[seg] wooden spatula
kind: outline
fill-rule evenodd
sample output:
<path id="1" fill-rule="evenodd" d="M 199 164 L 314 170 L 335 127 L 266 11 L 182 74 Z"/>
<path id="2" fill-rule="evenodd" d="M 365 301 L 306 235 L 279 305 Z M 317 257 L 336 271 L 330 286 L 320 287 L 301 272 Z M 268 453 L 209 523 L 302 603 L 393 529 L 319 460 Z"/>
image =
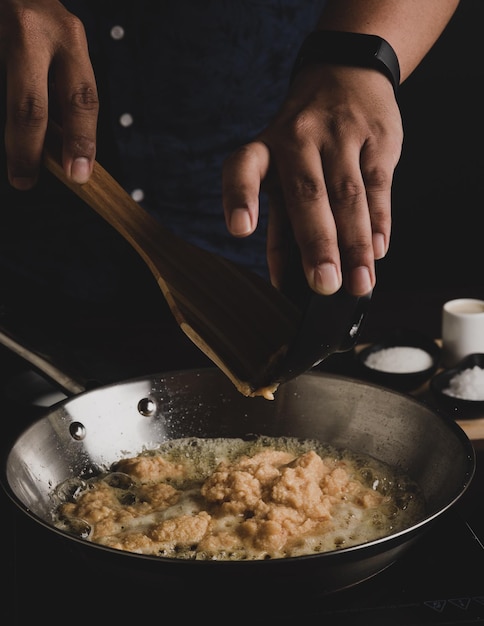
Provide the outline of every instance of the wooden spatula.
<path id="1" fill-rule="evenodd" d="M 50 171 L 119 232 L 136 250 L 152 272 L 178 323 L 186 334 L 232 381 L 240 392 L 246 396 L 261 395 L 268 397 L 278 387 L 270 373 L 274 364 L 286 351 L 297 335 L 302 319 L 302 313 L 295 304 L 262 278 L 227 260 L 195 246 L 174 235 L 141 207 L 130 196 L 99 163 L 95 163 L 93 173 L 89 181 L 81 186 L 67 179 L 61 164 L 61 134 L 56 127 L 50 126 L 44 152 L 44 164 Z"/>

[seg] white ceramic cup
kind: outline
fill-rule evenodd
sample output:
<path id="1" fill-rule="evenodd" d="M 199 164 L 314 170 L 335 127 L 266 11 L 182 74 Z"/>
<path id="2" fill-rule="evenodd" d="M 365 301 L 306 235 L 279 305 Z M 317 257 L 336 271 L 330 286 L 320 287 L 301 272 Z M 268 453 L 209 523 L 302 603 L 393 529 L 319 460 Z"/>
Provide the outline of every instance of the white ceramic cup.
<path id="1" fill-rule="evenodd" d="M 453 367 L 461 360 L 470 354 L 477 353 L 484 353 L 484 300 L 465 298 L 448 301 L 443 305 L 442 314 L 442 362 L 445 368 Z"/>

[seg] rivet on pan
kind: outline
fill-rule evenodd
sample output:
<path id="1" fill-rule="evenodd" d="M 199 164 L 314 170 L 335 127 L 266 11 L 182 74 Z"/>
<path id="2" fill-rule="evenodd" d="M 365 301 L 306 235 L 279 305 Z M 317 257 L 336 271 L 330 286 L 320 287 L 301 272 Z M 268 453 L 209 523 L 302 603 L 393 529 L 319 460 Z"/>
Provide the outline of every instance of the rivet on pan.
<path id="1" fill-rule="evenodd" d="M 69 427 L 69 431 L 71 435 L 74 440 L 80 441 L 84 439 L 86 435 L 86 430 L 84 426 L 84 425 L 79 422 L 72 422 Z"/>
<path id="2" fill-rule="evenodd" d="M 138 406 L 138 410 L 140 414 L 147 417 L 152 416 L 156 413 L 157 409 L 156 403 L 150 398 L 144 398 L 139 401 Z"/>

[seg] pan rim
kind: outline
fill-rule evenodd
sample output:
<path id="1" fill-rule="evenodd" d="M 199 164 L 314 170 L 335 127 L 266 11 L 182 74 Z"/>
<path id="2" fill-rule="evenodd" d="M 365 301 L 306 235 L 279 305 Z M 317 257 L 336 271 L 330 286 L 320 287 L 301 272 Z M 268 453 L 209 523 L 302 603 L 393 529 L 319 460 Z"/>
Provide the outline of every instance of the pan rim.
<path id="1" fill-rule="evenodd" d="M 75 536 L 54 526 L 31 510 L 17 495 L 12 488 L 8 476 L 8 462 L 15 446 L 19 439 L 38 423 L 45 420 L 52 412 L 61 410 L 80 397 L 120 385 L 155 379 L 160 382 L 166 379 L 188 375 L 199 375 L 206 376 L 208 372 L 220 374 L 218 368 L 209 367 L 167 371 L 147 376 L 141 376 L 96 387 L 60 401 L 50 407 L 39 417 L 20 432 L 2 455 L 0 482 L 4 490 L 17 509 L 24 513 L 33 521 L 64 539 L 94 550 L 115 555 L 144 561 L 174 565 L 178 568 L 216 569 L 222 567 L 251 569 L 273 567 L 267 564 L 296 563 L 305 563 L 309 561 L 330 562 L 335 558 L 341 559 L 343 554 L 350 556 L 362 551 L 366 553 L 406 540 L 410 540 L 424 530 L 430 528 L 432 524 L 459 501 L 471 484 L 476 470 L 476 454 L 473 444 L 461 426 L 442 411 L 430 407 L 420 400 L 405 393 L 370 382 L 338 374 L 318 371 L 312 371 L 301 375 L 301 377 L 327 378 L 349 382 L 364 387 L 372 387 L 378 390 L 382 390 L 390 396 L 404 398 L 405 402 L 423 407 L 443 423 L 445 427 L 457 437 L 466 457 L 466 468 L 462 478 L 460 488 L 445 505 L 425 516 L 410 527 L 374 540 L 346 547 L 319 553 L 262 560 L 237 560 L 179 559 L 136 553 L 108 547 Z"/>

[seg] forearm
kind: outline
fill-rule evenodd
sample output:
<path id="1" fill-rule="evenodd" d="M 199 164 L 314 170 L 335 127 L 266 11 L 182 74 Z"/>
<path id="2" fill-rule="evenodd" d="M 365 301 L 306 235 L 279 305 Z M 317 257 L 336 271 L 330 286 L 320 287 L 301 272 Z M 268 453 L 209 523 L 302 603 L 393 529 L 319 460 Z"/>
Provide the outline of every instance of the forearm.
<path id="1" fill-rule="evenodd" d="M 399 59 L 402 82 L 410 75 L 431 48 L 445 28 L 458 6 L 459 0 L 328 0 L 318 25 L 319 30 L 337 30 L 378 35 L 386 40 L 394 49 Z"/>

